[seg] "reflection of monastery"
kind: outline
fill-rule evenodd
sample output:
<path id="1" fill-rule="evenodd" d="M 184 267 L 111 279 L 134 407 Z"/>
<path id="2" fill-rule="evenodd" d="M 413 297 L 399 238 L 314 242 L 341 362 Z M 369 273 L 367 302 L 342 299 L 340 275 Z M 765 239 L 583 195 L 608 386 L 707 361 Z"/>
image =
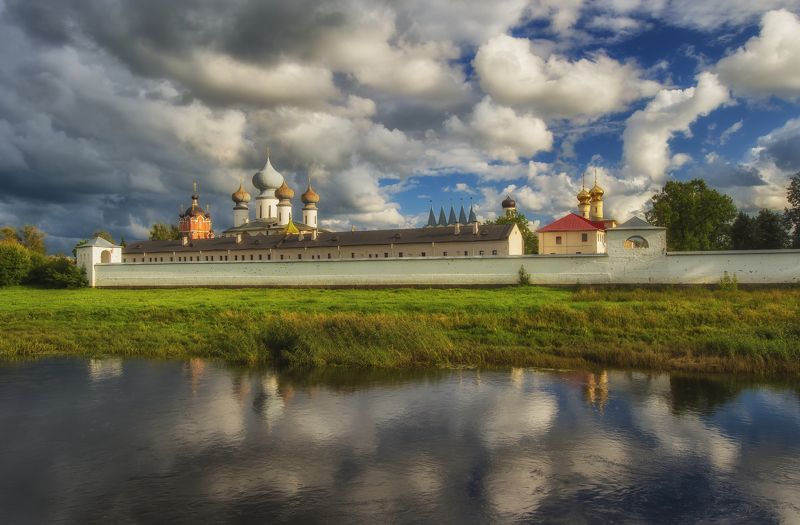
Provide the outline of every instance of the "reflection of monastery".
<path id="1" fill-rule="evenodd" d="M 578 194 L 578 213 L 571 213 L 537 230 L 539 237 L 539 255 L 523 255 L 523 236 L 515 224 L 480 224 L 473 209 L 435 213 L 431 208 L 427 225 L 421 228 L 331 232 L 319 227 L 318 207 L 321 199 L 310 184 L 300 197 L 303 206 L 299 221 L 294 214 L 292 200 L 295 194 L 267 157 L 264 167 L 253 176 L 252 183 L 259 192 L 254 202 L 255 216 L 250 217 L 251 196 L 242 185 L 232 194 L 234 226 L 215 236 L 209 211 L 201 207 L 195 186 L 191 206 L 179 215 L 179 240 L 133 241 L 125 249 L 98 238 L 76 248 L 78 264 L 86 269 L 92 286 L 312 286 L 495 285 L 516 283 L 525 272 L 533 283 L 553 284 L 598 283 L 717 283 L 726 271 L 744 283 L 800 282 L 800 270 L 796 261 L 800 250 L 666 253 L 666 231 L 635 217 L 622 224 L 603 216 L 604 191 L 597 183 L 588 191 L 584 186 Z M 507 217 L 516 214 L 516 203 L 510 196 L 501 203 Z"/>

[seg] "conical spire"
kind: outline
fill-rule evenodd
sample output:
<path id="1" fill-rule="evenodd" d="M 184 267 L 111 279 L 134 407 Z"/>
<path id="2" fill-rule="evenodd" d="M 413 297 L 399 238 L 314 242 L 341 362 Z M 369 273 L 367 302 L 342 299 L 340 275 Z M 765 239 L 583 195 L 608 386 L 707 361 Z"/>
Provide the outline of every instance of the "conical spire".
<path id="1" fill-rule="evenodd" d="M 443 207 L 441 207 L 440 210 L 438 222 L 437 226 L 446 226 L 447 224 L 447 220 L 445 212 Z"/>
<path id="2" fill-rule="evenodd" d="M 456 214 L 454 209 L 452 205 L 449 214 L 448 221 L 447 225 L 452 225 L 456 224 L 457 220 Z"/>
<path id="3" fill-rule="evenodd" d="M 429 227 L 434 227 L 437 225 L 436 218 L 432 205 L 429 212 L 429 216 L 428 221 L 426 226 Z"/>
<path id="4" fill-rule="evenodd" d="M 467 224 L 467 217 L 462 203 L 459 214 L 458 221 L 461 224 Z"/>
<path id="5" fill-rule="evenodd" d="M 477 222 L 477 218 L 473 208 L 472 204 L 470 204 L 469 214 L 468 221 L 470 224 L 475 223 Z"/>

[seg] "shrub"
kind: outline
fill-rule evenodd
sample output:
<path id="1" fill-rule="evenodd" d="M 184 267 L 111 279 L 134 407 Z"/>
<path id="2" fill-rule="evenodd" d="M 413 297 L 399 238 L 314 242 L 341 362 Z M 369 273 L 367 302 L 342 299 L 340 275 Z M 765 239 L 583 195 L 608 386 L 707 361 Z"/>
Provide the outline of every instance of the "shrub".
<path id="1" fill-rule="evenodd" d="M 523 265 L 521 265 L 518 272 L 518 283 L 521 285 L 529 285 L 530 283 L 530 275 L 525 269 Z"/>
<path id="2" fill-rule="evenodd" d="M 718 284 L 718 289 L 725 291 L 734 291 L 738 290 L 738 280 L 735 274 L 730 275 L 726 270 L 723 275 Z"/>
<path id="3" fill-rule="evenodd" d="M 28 250 L 23 246 L 16 242 L 5 241 L 0 243 L 0 286 L 4 286 L 17 285 L 23 280 L 30 270 L 31 266 L 31 256 Z"/>
<path id="4" fill-rule="evenodd" d="M 26 282 L 32 284 L 50 288 L 78 288 L 88 286 L 88 280 L 84 269 L 79 267 L 70 259 L 66 257 L 49 257 L 41 260 L 31 271 Z"/>

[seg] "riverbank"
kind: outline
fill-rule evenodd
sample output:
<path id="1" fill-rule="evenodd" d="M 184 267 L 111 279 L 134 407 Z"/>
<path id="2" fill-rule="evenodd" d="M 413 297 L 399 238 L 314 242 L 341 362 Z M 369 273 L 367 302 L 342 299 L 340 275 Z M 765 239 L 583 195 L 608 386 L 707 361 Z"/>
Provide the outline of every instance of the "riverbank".
<path id="1" fill-rule="evenodd" d="M 800 288 L 765 288 L 730 291 L 695 288 L 637 289 L 591 288 L 573 290 L 530 286 L 493 289 L 387 289 L 383 290 L 267 289 L 177 289 L 133 290 L 111 289 L 44 290 L 19 287 L 0 290 L 0 359 L 61 355 L 179 358 L 192 357 L 219 358 L 233 363 L 291 366 L 344 366 L 390 368 L 421 366 L 480 366 L 609 367 L 775 374 L 800 373 Z"/>

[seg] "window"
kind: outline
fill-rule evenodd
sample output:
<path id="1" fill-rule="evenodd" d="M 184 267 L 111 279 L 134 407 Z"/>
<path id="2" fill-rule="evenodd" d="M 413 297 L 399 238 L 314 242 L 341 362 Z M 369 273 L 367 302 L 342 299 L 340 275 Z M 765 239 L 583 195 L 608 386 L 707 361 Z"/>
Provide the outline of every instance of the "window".
<path id="1" fill-rule="evenodd" d="M 250 258 L 251 261 L 254 260 L 254 255 L 252 254 L 251 253 Z"/>
<path id="2" fill-rule="evenodd" d="M 327 256 L 328 259 L 331 259 L 331 253 L 328 253 Z"/>
<path id="3" fill-rule="evenodd" d="M 424 257 L 426 256 L 426 252 L 422 251 L 424 252 L 421 252 L 421 256 Z"/>
<path id="4" fill-rule="evenodd" d="M 123 261 L 124 263 L 127 262 L 127 258 L 123 258 Z M 82 257 L 83 259 L 83 256 Z"/>
<path id="5" fill-rule="evenodd" d="M 170 262 L 174 262 L 173 259 L 173 257 L 170 257 Z"/>
<path id="6" fill-rule="evenodd" d="M 163 262 L 163 257 L 160 257 L 159 260 L 159 262 Z"/>
<path id="7" fill-rule="evenodd" d="M 556 243 L 557 245 L 561 245 L 562 243 L 562 237 L 560 236 L 556 236 Z"/>
<path id="8" fill-rule="evenodd" d="M 581 236 L 581 241 L 584 242 L 588 242 L 588 233 L 582 233 Z"/>
<path id="9" fill-rule="evenodd" d="M 369 254 L 368 257 L 369 258 L 371 259 L 372 258 L 372 254 Z"/>
<path id="10" fill-rule="evenodd" d="M 214 256 L 212 256 L 214 255 L 210 256 L 210 259 L 213 263 L 214 260 Z"/>
<path id="11" fill-rule="evenodd" d="M 649 247 L 647 240 L 640 236 L 632 236 L 625 240 L 624 245 L 624 249 L 644 249 Z"/>
<path id="12" fill-rule="evenodd" d="M 468 256 L 468 251 L 465 251 L 463 252 L 464 256 Z"/>
<path id="13" fill-rule="evenodd" d="M 228 255 L 225 255 L 224 258 L 225 261 L 228 261 Z"/>
<path id="14" fill-rule="evenodd" d="M 281 254 L 280 256 L 280 260 L 284 260 L 284 254 Z"/>
<path id="15" fill-rule="evenodd" d="M 302 254 L 298 254 L 298 260 L 302 260 Z"/>
<path id="16" fill-rule="evenodd" d="M 384 258 L 388 258 L 389 257 L 389 253 L 388 252 L 384 252 Z"/>
<path id="17" fill-rule="evenodd" d="M 484 255 L 484 250 L 479 250 L 479 255 L 482 256 Z"/>
<path id="18" fill-rule="evenodd" d="M 271 260 L 271 254 L 268 254 L 267 259 L 267 260 Z"/>
<path id="19" fill-rule="evenodd" d="M 189 259 L 190 262 L 193 262 L 193 256 L 190 256 Z"/>
<path id="20" fill-rule="evenodd" d="M 234 258 L 235 261 L 238 261 L 238 255 L 235 255 Z"/>
<path id="21" fill-rule="evenodd" d="M 258 256 L 258 260 L 262 260 L 263 256 L 263 254 L 259 254 Z"/>
<path id="22" fill-rule="evenodd" d="M 354 259 L 355 257 L 355 253 L 353 252 L 351 252 L 351 259 Z"/>
<path id="23" fill-rule="evenodd" d="M 495 256 L 498 254 L 497 251 L 498 250 L 492 250 L 492 255 L 496 255 Z"/>
<path id="24" fill-rule="evenodd" d="M 399 252 L 398 257 L 402 258 L 403 256 L 403 252 Z"/>
<path id="25" fill-rule="evenodd" d="M 209 256 L 205 256 L 205 261 L 209 261 Z"/>
<path id="26" fill-rule="evenodd" d="M 446 257 L 447 255 L 448 257 L 448 253 L 447 251 L 443 251 L 442 254 L 442 255 Z"/>

